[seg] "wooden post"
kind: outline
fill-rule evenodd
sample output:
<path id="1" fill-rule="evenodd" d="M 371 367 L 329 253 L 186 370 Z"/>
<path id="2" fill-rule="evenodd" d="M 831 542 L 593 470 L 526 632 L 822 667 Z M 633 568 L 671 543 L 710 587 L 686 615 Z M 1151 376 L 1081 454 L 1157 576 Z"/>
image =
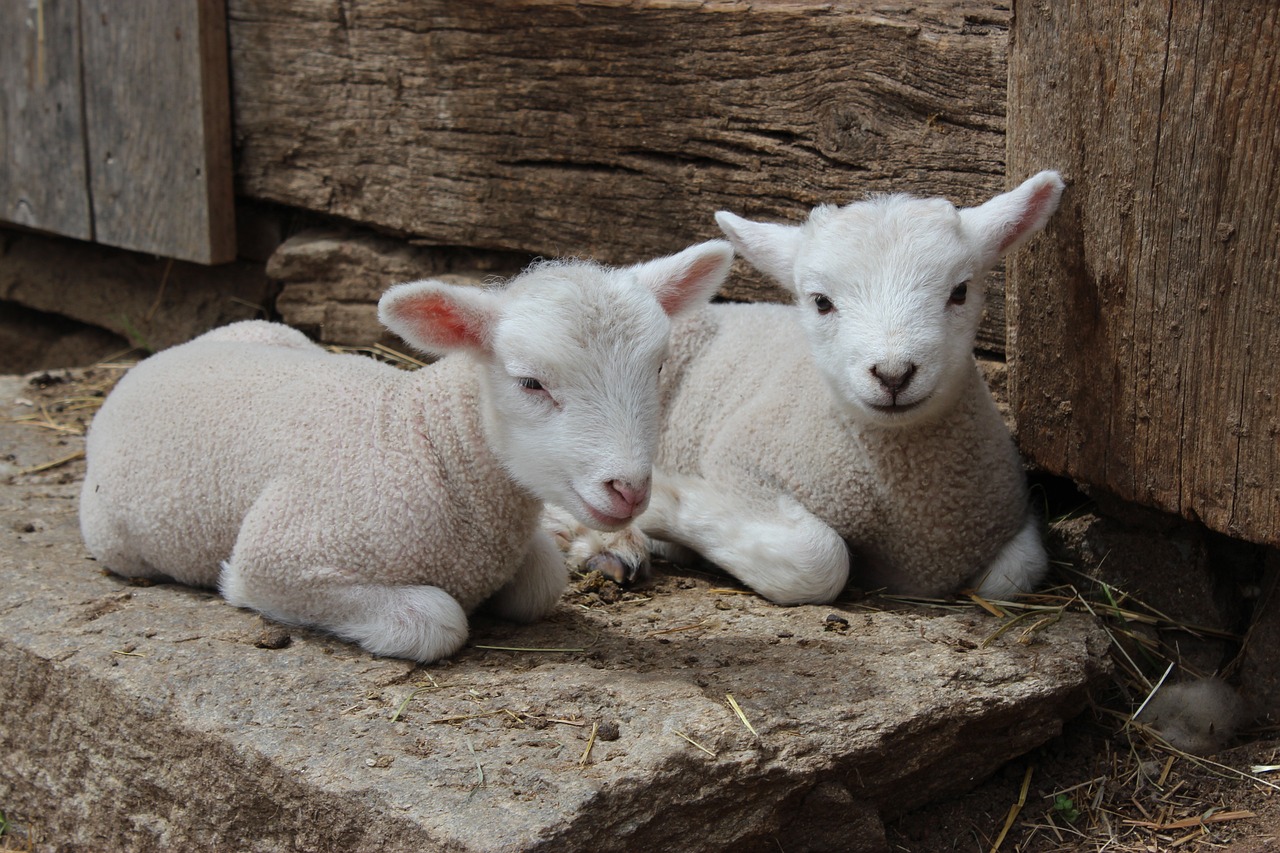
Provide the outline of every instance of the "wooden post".
<path id="1" fill-rule="evenodd" d="M 1022 448 L 1036 464 L 1136 502 L 1167 510 L 1249 540 L 1280 546 L 1280 5 L 1268 0 L 1229 3 L 1140 0 L 1058 0 L 1017 3 L 1010 58 L 1008 162 L 1012 181 L 1043 168 L 1060 168 L 1069 184 L 1062 208 L 1040 239 L 1009 264 L 1011 391 Z"/>

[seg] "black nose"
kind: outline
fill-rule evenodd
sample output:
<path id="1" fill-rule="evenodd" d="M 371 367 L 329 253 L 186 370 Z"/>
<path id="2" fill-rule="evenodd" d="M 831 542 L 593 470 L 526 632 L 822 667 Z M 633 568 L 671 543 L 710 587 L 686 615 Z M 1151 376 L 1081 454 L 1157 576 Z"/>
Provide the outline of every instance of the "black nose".
<path id="1" fill-rule="evenodd" d="M 917 371 L 917 365 L 911 363 L 900 369 L 887 369 L 875 364 L 870 369 L 871 374 L 876 377 L 881 384 L 894 398 L 905 389 Z"/>

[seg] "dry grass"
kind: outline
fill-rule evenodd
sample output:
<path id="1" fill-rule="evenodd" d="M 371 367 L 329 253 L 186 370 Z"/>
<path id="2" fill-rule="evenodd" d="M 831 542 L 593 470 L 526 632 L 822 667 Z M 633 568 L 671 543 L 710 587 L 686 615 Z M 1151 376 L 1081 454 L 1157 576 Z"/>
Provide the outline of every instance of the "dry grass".
<path id="1" fill-rule="evenodd" d="M 1229 757 L 1220 761 L 1180 751 L 1134 718 L 1180 661 L 1172 659 L 1150 629 L 1240 642 L 1243 638 L 1222 631 L 1176 621 L 1121 590 L 1091 581 L 1086 594 L 1071 584 L 1014 602 L 974 599 L 970 602 L 911 600 L 917 606 L 952 609 L 980 609 L 1003 619 L 988 641 L 1018 629 L 1018 642 L 1029 642 L 1033 635 L 1066 611 L 1088 612 L 1110 638 L 1115 671 L 1113 695 L 1107 704 L 1093 708 L 1099 748 L 1083 781 L 1044 794 L 1042 801 L 1027 804 L 1037 758 L 1029 757 L 1021 785 L 996 836 L 979 841 L 979 850 L 1045 853 L 1052 851 L 1128 851 L 1216 850 L 1242 835 L 1259 833 L 1257 805 L 1268 806 L 1272 821 L 1280 811 L 1280 784 L 1266 776 L 1277 770 L 1270 765 L 1233 766 Z M 894 605 L 907 599 L 884 597 Z"/>
<path id="2" fill-rule="evenodd" d="M 25 394 L 20 404 L 31 409 L 30 413 L 5 419 L 10 422 L 26 424 L 65 435 L 84 436 L 88 424 L 109 392 L 124 373 L 137 362 L 113 361 L 100 363 L 84 370 L 40 373 L 33 376 L 28 382 L 29 393 Z"/>

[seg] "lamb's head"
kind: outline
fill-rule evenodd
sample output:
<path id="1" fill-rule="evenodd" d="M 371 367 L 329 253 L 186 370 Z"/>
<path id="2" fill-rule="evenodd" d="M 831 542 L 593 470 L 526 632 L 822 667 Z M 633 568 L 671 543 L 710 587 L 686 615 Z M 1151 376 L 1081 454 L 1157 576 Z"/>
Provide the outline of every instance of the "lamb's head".
<path id="1" fill-rule="evenodd" d="M 671 317 L 701 307 L 724 282 L 734 253 L 726 241 L 709 241 L 664 258 L 618 269 L 583 261 L 539 262 L 500 288 L 481 289 L 423 280 L 388 289 L 379 304 L 381 322 L 414 346 L 431 353 L 467 352 L 483 365 L 480 399 L 487 440 L 517 483 L 541 499 L 568 509 L 584 524 L 602 530 L 619 529 L 644 510 L 648 502 L 652 462 L 659 431 L 659 371 L 667 350 Z"/>
<path id="2" fill-rule="evenodd" d="M 743 258 L 793 291 L 819 368 L 848 414 L 864 423 L 888 426 L 910 425 L 934 418 L 954 404 L 973 368 L 972 352 L 985 301 L 985 277 L 1001 256 L 1039 232 L 1056 208 L 1064 185 L 1056 172 L 1041 172 L 1015 189 L 976 207 L 958 210 L 944 199 L 922 199 L 901 195 L 879 197 L 841 207 L 823 206 L 814 210 L 806 224 L 795 226 L 752 222 L 723 211 L 716 219 Z"/>

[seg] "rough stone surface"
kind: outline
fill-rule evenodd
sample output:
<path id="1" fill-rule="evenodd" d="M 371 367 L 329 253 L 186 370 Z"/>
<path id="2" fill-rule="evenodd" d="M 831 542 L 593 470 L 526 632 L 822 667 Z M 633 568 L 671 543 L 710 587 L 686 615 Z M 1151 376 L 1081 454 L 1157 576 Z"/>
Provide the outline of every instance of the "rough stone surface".
<path id="1" fill-rule="evenodd" d="M 450 661 L 427 667 L 374 657 L 324 635 L 271 625 L 207 592 L 172 585 L 134 586 L 99 571 L 79 542 L 76 515 L 80 460 L 29 475 L 24 469 L 73 454 L 81 439 L 5 419 L 0 424 L 7 467 L 0 474 L 0 654 L 7 689 L 0 691 L 0 801 L 9 817 L 61 849 L 566 851 L 679 850 L 886 850 L 881 821 L 979 783 L 1002 763 L 1048 740 L 1085 705 L 1087 689 L 1106 672 L 1105 636 L 1077 613 L 996 633 L 1003 622 L 974 607 L 888 609 L 851 595 L 832 605 L 779 608 L 731 586 L 727 578 L 671 568 L 637 593 L 579 581 L 549 619 L 532 627 L 475 619 L 471 644 Z M 31 411 L 12 402 L 38 393 L 18 377 L 0 378 L 0 417 Z M 754 735 L 728 704 L 732 695 L 755 730 Z"/>

